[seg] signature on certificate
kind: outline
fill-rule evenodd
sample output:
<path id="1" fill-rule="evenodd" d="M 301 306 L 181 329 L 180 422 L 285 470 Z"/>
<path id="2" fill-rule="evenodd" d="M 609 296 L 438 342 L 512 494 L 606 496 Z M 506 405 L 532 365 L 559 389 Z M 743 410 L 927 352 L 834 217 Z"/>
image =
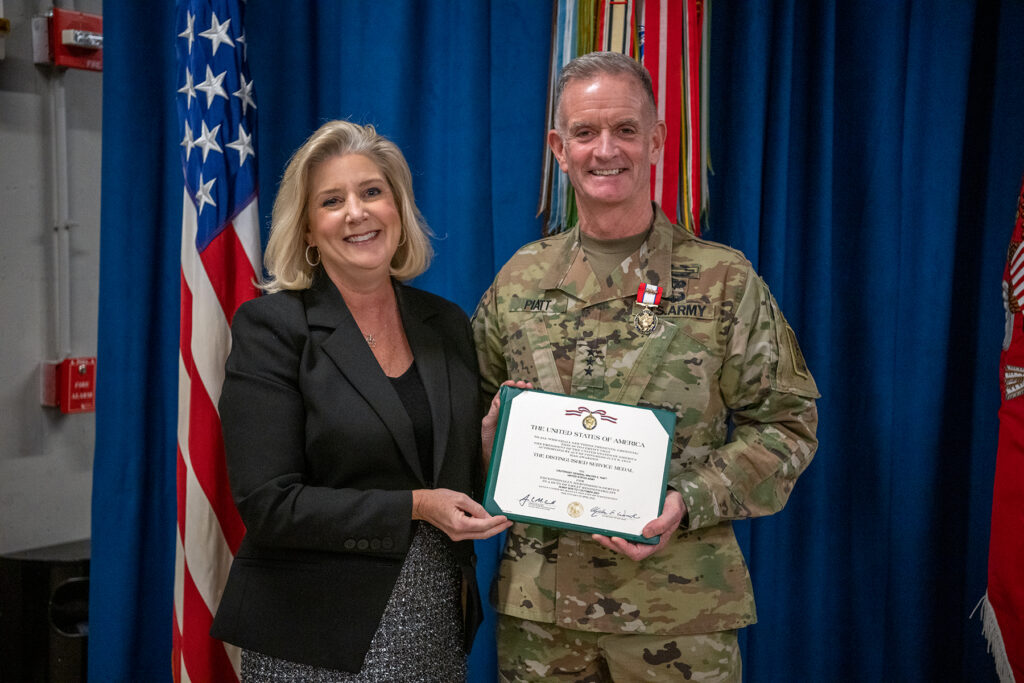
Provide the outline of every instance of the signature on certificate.
<path id="1" fill-rule="evenodd" d="M 518 500 L 520 507 L 525 506 L 548 509 L 552 507 L 557 503 L 557 499 L 548 499 L 541 496 L 538 496 L 528 493 Z"/>
<path id="2" fill-rule="evenodd" d="M 590 509 L 590 517 L 602 517 L 616 519 L 639 519 L 639 515 L 631 512 L 613 509 L 609 510 L 596 506 L 595 506 Z"/>

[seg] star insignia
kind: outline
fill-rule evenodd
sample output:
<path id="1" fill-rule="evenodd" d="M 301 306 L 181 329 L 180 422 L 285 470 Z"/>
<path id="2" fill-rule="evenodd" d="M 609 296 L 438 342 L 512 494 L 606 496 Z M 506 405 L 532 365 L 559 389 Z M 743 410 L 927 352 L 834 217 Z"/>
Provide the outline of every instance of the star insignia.
<path id="1" fill-rule="evenodd" d="M 199 178 L 199 186 L 196 192 L 195 200 L 198 201 L 197 214 L 201 215 L 203 209 L 206 204 L 216 207 L 217 206 L 211 195 L 212 188 L 216 181 L 216 177 L 205 183 L 203 182 L 202 171 Z"/>
<path id="2" fill-rule="evenodd" d="M 234 43 L 227 33 L 232 19 L 229 19 L 222 24 L 218 20 L 216 13 L 213 13 L 210 28 L 200 33 L 199 35 L 210 40 L 212 47 L 212 54 L 215 55 L 219 46 L 224 43 L 234 48 Z"/>
<path id="3" fill-rule="evenodd" d="M 179 34 L 178 37 L 187 38 L 188 42 L 188 54 L 191 54 L 192 45 L 194 41 L 194 29 L 195 15 L 188 11 L 187 14 L 187 26 L 186 30 Z"/>
<path id="4" fill-rule="evenodd" d="M 186 148 L 186 163 L 190 158 L 190 154 L 192 150 L 196 145 L 189 123 L 186 120 L 185 125 L 185 136 L 180 145 Z"/>
<path id="5" fill-rule="evenodd" d="M 248 156 L 254 156 L 254 149 L 252 143 L 252 136 L 246 133 L 241 123 L 238 126 L 238 138 L 234 141 L 227 144 L 226 146 L 238 152 L 240 157 L 239 168 L 244 164 Z"/>
<path id="6" fill-rule="evenodd" d="M 186 108 L 190 107 L 192 99 L 197 97 L 192 75 L 190 70 L 186 69 L 185 76 L 186 74 L 186 81 L 184 86 L 176 92 L 187 95 L 187 101 Z"/>
<path id="7" fill-rule="evenodd" d="M 222 84 L 227 72 L 225 71 L 215 77 L 211 69 L 207 64 L 206 71 L 206 78 L 202 83 L 195 85 L 195 89 L 205 92 L 207 97 L 207 108 L 211 105 L 215 96 L 220 96 L 228 100 L 228 96 Z"/>
<path id="8" fill-rule="evenodd" d="M 253 81 L 246 81 L 244 73 L 239 75 L 241 85 L 239 89 L 233 93 L 233 96 L 238 97 L 241 103 L 243 116 L 247 113 L 247 107 L 251 106 L 256 110 L 256 105 L 252 95 L 253 91 Z"/>
<path id="9" fill-rule="evenodd" d="M 242 45 L 243 49 L 243 60 L 247 60 L 247 43 L 244 31 L 239 37 L 235 39 L 237 43 Z"/>
<path id="10" fill-rule="evenodd" d="M 222 149 L 215 139 L 220 127 L 220 123 L 212 129 L 208 128 L 205 119 L 202 123 L 201 135 L 195 141 L 195 146 L 203 149 L 203 162 L 205 163 L 208 155 L 210 151 L 222 152 Z"/>

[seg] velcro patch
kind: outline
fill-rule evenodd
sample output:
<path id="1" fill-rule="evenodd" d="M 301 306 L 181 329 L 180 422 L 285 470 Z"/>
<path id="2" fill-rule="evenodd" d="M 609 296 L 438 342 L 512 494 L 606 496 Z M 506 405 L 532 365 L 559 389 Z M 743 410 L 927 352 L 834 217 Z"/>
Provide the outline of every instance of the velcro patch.
<path id="1" fill-rule="evenodd" d="M 699 277 L 700 271 L 700 264 L 687 264 L 685 265 L 673 265 L 671 272 L 671 281 L 673 294 L 677 296 L 685 296 L 686 289 L 688 280 Z"/>
<path id="2" fill-rule="evenodd" d="M 713 304 L 699 301 L 683 301 L 675 302 L 663 303 L 661 307 L 661 314 L 668 316 L 696 318 L 706 320 L 712 320 L 715 316 L 715 307 Z"/>
<path id="3" fill-rule="evenodd" d="M 672 276 L 675 278 L 691 279 L 699 277 L 700 271 L 700 264 L 680 264 L 672 266 Z"/>
<path id="4" fill-rule="evenodd" d="M 567 311 L 567 300 L 564 298 L 525 298 L 517 296 L 512 296 L 509 301 L 509 312 L 564 313 Z"/>

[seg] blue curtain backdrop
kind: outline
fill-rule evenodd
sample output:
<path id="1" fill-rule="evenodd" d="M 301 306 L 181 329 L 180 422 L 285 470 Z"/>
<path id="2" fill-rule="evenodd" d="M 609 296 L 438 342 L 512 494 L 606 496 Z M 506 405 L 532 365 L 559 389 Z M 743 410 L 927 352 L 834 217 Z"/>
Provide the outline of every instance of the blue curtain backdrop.
<path id="1" fill-rule="evenodd" d="M 819 453 L 781 515 L 736 525 L 751 565 L 761 622 L 743 634 L 746 681 L 993 681 L 993 668 L 971 611 L 984 590 L 995 441 L 1002 314 L 999 282 L 1024 162 L 1024 50 L 1024 3 L 1004 2 L 718 2 L 712 7 L 710 108 L 711 206 L 707 237 L 741 248 L 766 278 L 796 331 L 822 391 Z M 550 1 L 281 3 L 249 0 L 246 32 L 259 109 L 260 200 L 265 225 L 279 176 L 291 151 L 323 120 L 339 117 L 375 124 L 402 147 L 412 167 L 418 202 L 439 238 L 435 266 L 416 283 L 470 309 L 513 248 L 541 234 L 534 215 L 540 179 L 551 11 Z M 99 346 L 89 655 L 90 680 L 169 680 L 175 513 L 175 452 L 181 181 L 174 96 L 173 3 L 107 3 Z M 494 681 L 491 637 L 483 635 L 473 656 L 473 681 Z M 481 544 L 481 574 L 491 573 L 497 545 Z"/>

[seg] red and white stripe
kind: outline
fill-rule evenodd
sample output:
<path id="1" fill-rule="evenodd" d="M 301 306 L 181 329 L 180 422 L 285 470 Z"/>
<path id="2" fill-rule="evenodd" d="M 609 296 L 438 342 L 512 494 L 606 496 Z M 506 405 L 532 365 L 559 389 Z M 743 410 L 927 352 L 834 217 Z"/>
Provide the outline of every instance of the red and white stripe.
<path id="1" fill-rule="evenodd" d="M 644 8 L 644 48 L 643 63 L 650 73 L 656 100 L 659 119 L 665 121 L 667 132 L 662 155 L 652 174 L 652 196 L 671 220 L 675 220 L 678 215 L 678 199 L 680 172 L 681 138 L 683 131 L 682 104 L 684 3 L 677 0 L 646 0 Z"/>
<path id="2" fill-rule="evenodd" d="M 648 306 L 655 306 L 659 305 L 662 297 L 663 288 L 658 286 L 647 283 L 643 283 L 638 286 L 637 303 Z"/>
<path id="3" fill-rule="evenodd" d="M 230 341 L 230 322 L 239 304 L 260 294 L 253 283 L 262 271 L 257 209 L 254 198 L 200 254 L 196 247 L 197 220 L 196 207 L 186 190 L 184 196 L 181 259 L 181 329 L 179 363 L 179 385 L 177 481 L 178 518 L 174 598 L 174 641 L 173 676 L 175 681 L 227 681 L 239 678 L 240 656 L 238 649 L 209 637 L 209 630 L 226 581 L 231 560 L 244 535 L 244 527 L 231 498 L 225 464 L 221 428 L 217 408 Z"/>
<path id="4" fill-rule="evenodd" d="M 1024 309 L 1024 244 L 1018 247 L 1009 264 L 1008 278 L 1010 293 L 1021 309 Z"/>
<path id="5" fill-rule="evenodd" d="M 701 82 L 700 71 L 701 65 L 704 4 L 704 0 L 687 0 L 684 16 L 685 24 L 685 46 L 683 75 L 685 79 L 683 110 L 685 141 L 684 177 L 685 182 L 680 191 L 684 194 L 687 219 L 692 221 L 692 231 L 696 234 L 700 234 L 702 202 L 701 135 Z"/>

